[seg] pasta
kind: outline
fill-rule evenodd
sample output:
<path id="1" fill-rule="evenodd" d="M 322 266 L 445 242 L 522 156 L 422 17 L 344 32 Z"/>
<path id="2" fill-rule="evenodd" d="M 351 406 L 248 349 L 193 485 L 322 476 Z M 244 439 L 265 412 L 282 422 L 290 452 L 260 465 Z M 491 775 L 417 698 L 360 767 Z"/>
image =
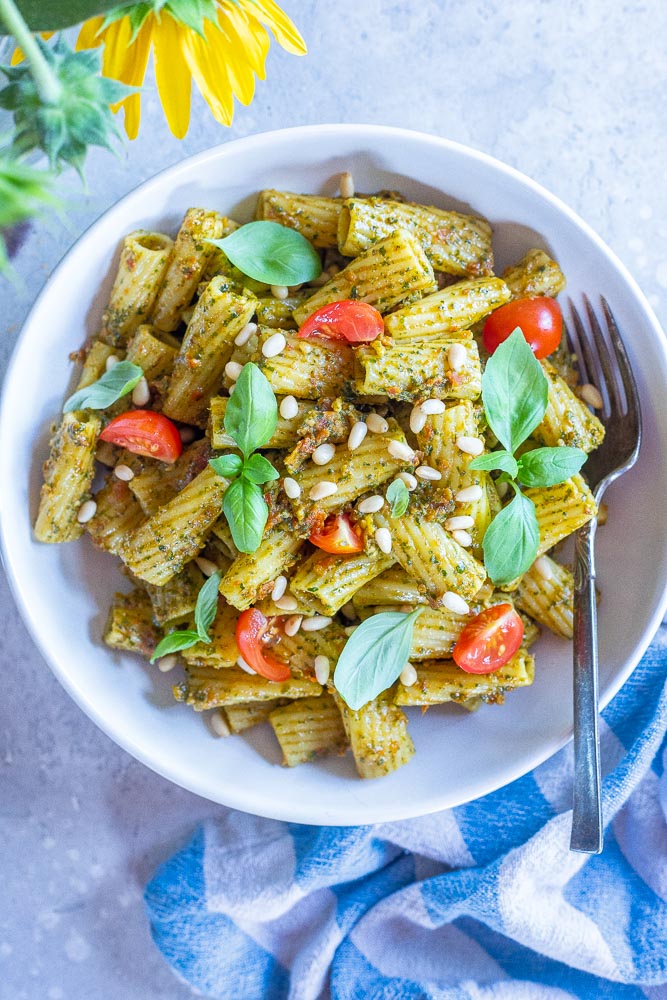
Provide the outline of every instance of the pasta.
<path id="1" fill-rule="evenodd" d="M 112 649 L 159 660 L 162 670 L 178 667 L 173 697 L 198 712 L 209 710 L 216 735 L 240 734 L 257 725 L 270 726 L 287 768 L 350 751 L 360 778 L 378 778 L 410 763 L 415 751 L 408 729 L 409 711 L 454 701 L 472 713 L 533 682 L 536 661 L 529 650 L 543 628 L 567 640 L 572 636 L 574 576 L 553 548 L 597 514 L 595 500 L 581 472 L 566 473 L 556 485 L 513 484 L 536 518 L 532 549 L 517 572 L 491 572 L 488 530 L 513 499 L 499 464 L 477 469 L 472 459 L 498 449 L 481 375 L 493 372 L 480 339 L 481 323 L 511 300 L 558 295 L 566 281 L 556 261 L 534 248 L 500 277 L 494 274 L 490 224 L 472 215 L 402 201 L 396 193 L 334 198 L 269 189 L 259 194 L 254 232 L 274 231 L 308 258 L 312 270 L 291 287 L 272 277 L 275 260 L 249 266 L 234 253 L 234 240 L 215 246 L 240 224 L 209 208 L 189 208 L 175 237 L 141 230 L 124 237 L 116 275 L 98 335 L 82 351 L 77 389 L 86 389 L 85 408 L 65 413 L 53 430 L 34 533 L 39 542 L 72 541 L 87 533 L 95 546 L 119 558 L 132 589 L 115 595 L 101 639 Z M 596 449 L 605 427 L 578 395 L 571 359 L 561 350 L 540 361 L 549 394 L 515 456 L 529 466 L 534 448 Z M 480 616 L 494 627 L 510 621 L 514 632 L 502 632 L 504 655 L 482 670 L 470 667 L 461 651 Z M 98 406 L 95 395 L 118 363 L 137 376 Z M 396 629 L 382 646 L 369 638 L 385 621 Z M 345 670 L 356 669 L 358 689 L 345 688 Z M 540 379 L 540 368 L 519 336 L 519 342 Z"/>

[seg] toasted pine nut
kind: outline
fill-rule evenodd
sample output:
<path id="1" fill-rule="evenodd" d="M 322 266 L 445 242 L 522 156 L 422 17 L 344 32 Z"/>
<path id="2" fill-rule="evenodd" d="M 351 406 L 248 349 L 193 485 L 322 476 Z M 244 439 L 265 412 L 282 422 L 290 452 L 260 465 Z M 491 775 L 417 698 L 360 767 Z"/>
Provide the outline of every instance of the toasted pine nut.
<path id="1" fill-rule="evenodd" d="M 480 455 L 484 449 L 484 443 L 481 439 L 476 437 L 463 435 L 458 437 L 455 443 L 458 448 L 465 453 L 475 456 Z"/>
<path id="2" fill-rule="evenodd" d="M 466 503 L 478 501 L 483 497 L 483 488 L 477 484 L 473 485 L 462 489 L 455 494 L 454 498 L 457 503 Z"/>
<path id="3" fill-rule="evenodd" d="M 84 524 L 90 521 L 95 515 L 97 508 L 97 503 L 93 500 L 84 501 L 79 508 L 77 514 L 77 520 L 79 524 Z"/>
<path id="4" fill-rule="evenodd" d="M 467 603 L 457 594 L 451 591 L 447 591 L 442 598 L 442 603 L 445 608 L 455 614 L 464 615 L 468 615 L 470 610 Z"/>
<path id="5" fill-rule="evenodd" d="M 467 358 L 467 352 L 465 348 L 462 344 L 456 343 L 450 346 L 448 350 L 448 362 L 450 369 L 455 371 L 459 370 L 465 365 Z"/>
<path id="6" fill-rule="evenodd" d="M 388 423 L 385 418 L 374 412 L 368 414 L 366 420 L 366 426 L 371 433 L 385 433 L 388 431 L 389 427 Z"/>
<path id="7" fill-rule="evenodd" d="M 309 498 L 313 501 L 319 501 L 335 494 L 338 488 L 335 483 L 328 481 L 322 481 L 312 487 L 309 493 Z"/>
<path id="8" fill-rule="evenodd" d="M 452 537 L 461 547 L 466 548 L 472 546 L 472 537 L 469 532 L 463 529 L 457 529 L 452 532 Z"/>
<path id="9" fill-rule="evenodd" d="M 271 285 L 270 287 L 271 293 L 274 297 L 280 300 L 285 300 L 289 294 L 289 290 L 288 286 L 276 285 Z"/>
<path id="10" fill-rule="evenodd" d="M 195 437 L 195 430 L 191 427 L 188 426 L 179 428 L 179 435 L 183 444 L 187 444 L 192 442 Z"/>
<path id="11" fill-rule="evenodd" d="M 297 401 L 293 395 L 287 395 L 281 400 L 279 411 L 282 418 L 286 420 L 296 418 L 298 415 L 298 405 Z"/>
<path id="12" fill-rule="evenodd" d="M 175 668 L 178 662 L 178 657 L 174 654 L 169 654 L 158 659 L 157 664 L 160 671 L 164 673 L 170 672 L 171 670 Z"/>
<path id="13" fill-rule="evenodd" d="M 450 531 L 470 528 L 474 526 L 475 522 L 473 517 L 468 515 L 458 515 L 447 518 L 444 523 L 445 528 Z"/>
<path id="14" fill-rule="evenodd" d="M 132 401 L 135 406 L 145 406 L 150 400 L 151 396 L 149 387 L 146 378 L 142 377 L 132 391 Z"/>
<path id="15" fill-rule="evenodd" d="M 285 348 L 287 343 L 284 334 L 277 332 L 269 337 L 262 345 L 262 355 L 267 358 L 271 358 L 280 354 Z"/>
<path id="16" fill-rule="evenodd" d="M 351 172 L 345 172 L 341 175 L 340 184 L 340 198 L 347 199 L 354 197 L 355 191 L 354 181 Z"/>
<path id="17" fill-rule="evenodd" d="M 602 409 L 604 404 L 600 391 L 593 384 L 587 383 L 580 386 L 579 393 L 581 399 L 590 406 L 595 409 Z"/>
<path id="18" fill-rule="evenodd" d="M 378 512 L 384 506 L 384 498 L 380 495 L 373 495 L 361 501 L 357 506 L 358 511 L 363 514 L 370 514 Z"/>
<path id="19" fill-rule="evenodd" d="M 356 450 L 361 444 L 367 435 L 368 427 L 364 421 L 356 421 L 352 427 L 347 442 L 347 446 L 350 451 Z"/>
<path id="20" fill-rule="evenodd" d="M 410 492 L 414 490 L 418 486 L 418 481 L 415 476 L 410 473 L 406 472 L 400 472 L 397 478 L 402 480 Z"/>
<path id="21" fill-rule="evenodd" d="M 382 527 L 376 530 L 374 534 L 374 539 L 378 547 L 383 553 L 388 554 L 392 551 L 392 538 L 389 529 Z"/>
<path id="22" fill-rule="evenodd" d="M 205 557 L 199 556 L 194 559 L 197 566 L 206 577 L 210 577 L 218 571 L 218 566 L 211 560 Z"/>
<path id="23" fill-rule="evenodd" d="M 542 555 L 534 562 L 534 567 L 538 574 L 545 580 L 551 580 L 554 575 L 550 561 L 547 556 Z"/>
<path id="24" fill-rule="evenodd" d="M 327 683 L 330 673 L 330 660 L 324 655 L 319 655 L 315 657 L 314 663 L 315 677 L 319 684 L 324 685 Z"/>
<path id="25" fill-rule="evenodd" d="M 287 612 L 292 612 L 296 610 L 298 606 L 298 602 L 293 595 L 285 593 L 285 594 L 274 601 L 274 604 L 281 610 Z"/>
<path id="26" fill-rule="evenodd" d="M 211 729 L 215 736 L 222 737 L 226 737 L 231 735 L 231 731 L 223 714 L 222 709 L 213 713 L 210 720 Z"/>
<path id="27" fill-rule="evenodd" d="M 243 368 L 241 364 L 233 361 L 229 361 L 225 367 L 225 373 L 228 378 L 233 381 L 236 381 L 239 377 Z"/>
<path id="28" fill-rule="evenodd" d="M 407 663 L 400 675 L 400 682 L 405 687 L 409 687 L 415 684 L 418 678 L 417 672 L 413 664 Z"/>
<path id="29" fill-rule="evenodd" d="M 237 346 L 244 346 L 251 337 L 257 332 L 258 326 L 256 322 L 248 322 L 237 335 L 234 342 Z"/>
<path id="30" fill-rule="evenodd" d="M 134 472 L 130 467 L 124 464 L 117 464 L 114 469 L 114 474 L 119 480 L 127 482 L 131 481 L 134 477 Z"/>
<path id="31" fill-rule="evenodd" d="M 297 634 L 301 626 L 303 619 L 303 615 L 294 615 L 287 619 L 284 624 L 283 628 L 286 635 L 292 637 Z"/>
<path id="32" fill-rule="evenodd" d="M 422 431 L 427 421 L 427 416 L 420 405 L 413 407 L 410 416 L 409 425 L 412 432 L 416 434 Z"/>
<path id="33" fill-rule="evenodd" d="M 281 575 L 276 578 L 271 595 L 271 599 L 275 602 L 282 598 L 286 591 L 287 587 L 287 578 L 283 575 Z"/>
<path id="34" fill-rule="evenodd" d="M 442 472 L 427 465 L 423 465 L 415 468 L 415 474 L 417 478 L 428 481 L 439 481 L 442 477 Z"/>
<path id="35" fill-rule="evenodd" d="M 302 631 L 308 632 L 313 631 L 318 631 L 325 628 L 332 623 L 332 618 L 328 616 L 316 615 L 309 618 L 304 618 L 301 627 Z"/>
<path id="36" fill-rule="evenodd" d="M 327 442 L 318 446 L 313 452 L 311 456 L 312 461 L 317 465 L 322 466 L 329 464 L 334 458 L 336 451 L 335 445 Z"/>
<path id="37" fill-rule="evenodd" d="M 421 403 L 421 408 L 424 413 L 428 415 L 440 414 L 445 411 L 445 405 L 443 401 L 435 398 L 430 398 Z"/>
<path id="38" fill-rule="evenodd" d="M 404 442 L 392 439 L 388 444 L 387 449 L 390 455 L 400 461 L 410 461 L 414 459 L 415 453 L 411 447 Z"/>
<path id="39" fill-rule="evenodd" d="M 301 488 L 297 481 L 291 477 L 285 477 L 283 480 L 283 487 L 287 496 L 291 499 L 296 499 L 300 497 L 301 493 Z"/>
<path id="40" fill-rule="evenodd" d="M 344 631 L 345 633 L 348 637 L 352 635 L 356 630 L 359 626 L 357 625 L 352 625 L 344 627 Z"/>
<path id="41" fill-rule="evenodd" d="M 105 365 L 105 371 L 110 371 L 114 367 L 120 362 L 120 358 L 116 355 L 111 354 L 106 360 Z"/>
<path id="42" fill-rule="evenodd" d="M 350 620 L 355 620 L 357 616 L 355 608 L 351 600 L 345 603 L 340 610 L 344 617 Z"/>

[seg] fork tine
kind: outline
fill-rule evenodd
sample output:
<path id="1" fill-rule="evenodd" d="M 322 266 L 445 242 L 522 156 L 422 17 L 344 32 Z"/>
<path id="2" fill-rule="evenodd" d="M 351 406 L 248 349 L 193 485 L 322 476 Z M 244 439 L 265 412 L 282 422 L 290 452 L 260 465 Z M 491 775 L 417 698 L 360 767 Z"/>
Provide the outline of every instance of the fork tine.
<path id="1" fill-rule="evenodd" d="M 614 405 L 621 415 L 626 415 L 628 407 L 628 400 L 625 392 L 621 393 L 618 380 L 619 366 L 614 365 L 606 338 L 590 301 L 584 293 L 583 299 L 593 334 L 597 353 L 604 376 L 610 401 Z"/>
<path id="2" fill-rule="evenodd" d="M 579 351 L 577 356 L 584 361 L 584 365 L 580 365 L 580 375 L 588 381 L 594 383 L 598 388 L 603 398 L 603 417 L 608 418 L 611 412 L 611 402 L 610 391 L 601 366 L 598 352 L 591 350 L 590 337 L 576 308 L 570 299 L 571 315 L 576 332 Z M 585 303 L 589 304 L 586 298 Z"/>
<path id="3" fill-rule="evenodd" d="M 601 301 L 612 344 L 617 356 L 618 370 L 622 380 L 626 395 L 628 414 L 630 418 L 636 418 L 639 428 L 641 424 L 641 413 L 638 388 L 634 377 L 625 346 L 621 337 L 619 329 L 607 300 L 601 295 Z"/>

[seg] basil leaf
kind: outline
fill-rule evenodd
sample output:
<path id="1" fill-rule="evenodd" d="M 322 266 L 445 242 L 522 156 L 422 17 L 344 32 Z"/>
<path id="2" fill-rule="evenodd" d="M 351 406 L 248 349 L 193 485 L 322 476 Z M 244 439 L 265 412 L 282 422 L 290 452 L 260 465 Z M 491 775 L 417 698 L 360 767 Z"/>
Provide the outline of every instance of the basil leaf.
<path id="1" fill-rule="evenodd" d="M 219 571 L 212 574 L 206 581 L 201 588 L 198 595 L 194 614 L 196 630 L 200 640 L 206 643 L 211 643 L 208 631 L 216 615 L 218 600 L 218 589 L 222 575 Z"/>
<path id="2" fill-rule="evenodd" d="M 133 390 L 143 376 L 143 371 L 141 367 L 128 361 L 121 361 L 112 368 L 104 373 L 97 381 L 77 391 L 64 403 L 63 412 L 86 409 L 103 409 L 109 406 Z"/>
<path id="3" fill-rule="evenodd" d="M 365 620 L 354 632 L 346 644 L 336 666 L 333 680 L 336 688 L 343 699 L 351 709 L 358 710 L 394 683 L 407 663 L 411 647 L 414 622 L 424 607 L 420 607 L 411 613 L 387 612 L 378 613 Z"/>
<path id="4" fill-rule="evenodd" d="M 263 283 L 289 286 L 316 279 L 321 273 L 322 268 L 319 254 L 306 238 L 297 231 L 270 221 L 255 221 L 242 226 L 223 239 L 208 241 L 223 251 L 231 262 L 245 274 Z"/>
<path id="5" fill-rule="evenodd" d="M 518 460 L 518 471 L 515 475 L 519 482 L 529 487 L 545 487 L 560 484 L 579 471 L 588 457 L 584 451 L 575 447 L 560 446 L 538 448 L 527 452 Z"/>
<path id="6" fill-rule="evenodd" d="M 491 522 L 484 535 L 483 546 L 485 567 L 490 578 L 495 585 L 504 585 L 514 580 L 528 569 L 535 560 L 539 544 L 539 529 L 533 502 L 523 494 L 514 486 L 515 496 L 512 501 L 499 512 Z"/>
<path id="7" fill-rule="evenodd" d="M 259 546 L 268 517 L 268 507 L 258 486 L 244 478 L 238 478 L 228 488 L 223 499 L 223 511 L 228 522 L 234 543 L 240 552 L 254 552 Z"/>
<path id="8" fill-rule="evenodd" d="M 279 473 L 263 455 L 256 453 L 250 456 L 244 464 L 242 475 L 251 482 L 260 485 L 279 478 Z"/>
<path id="9" fill-rule="evenodd" d="M 243 466 L 243 461 L 240 456 L 230 453 L 209 460 L 209 464 L 214 470 L 219 475 L 226 478 L 234 478 L 241 473 Z"/>
<path id="10" fill-rule="evenodd" d="M 402 479 L 394 479 L 386 491 L 386 501 L 390 506 L 392 519 L 402 516 L 407 510 L 410 498 L 408 489 Z"/>
<path id="11" fill-rule="evenodd" d="M 496 436 L 507 451 L 513 454 L 541 421 L 547 408 L 548 396 L 548 383 L 540 365 L 518 326 L 505 341 L 501 343 L 487 362 L 482 379 L 482 398 L 488 422 Z"/>
<path id="12" fill-rule="evenodd" d="M 258 448 L 267 443 L 275 431 L 278 413 L 276 398 L 267 379 L 255 364 L 247 363 L 243 368 L 235 384 L 235 389 L 227 404 L 224 419 L 225 430 L 232 437 L 243 453 L 245 458 Z"/>
<path id="13" fill-rule="evenodd" d="M 153 664 L 156 659 L 174 652 L 189 648 L 201 640 L 197 632 L 189 630 L 182 630 L 173 632 L 165 636 L 158 644 L 150 660 Z"/>
<path id="14" fill-rule="evenodd" d="M 473 459 L 468 465 L 468 469 L 481 470 L 500 470 L 507 473 L 511 478 L 515 478 L 517 474 L 518 464 L 514 457 L 507 450 L 500 449 Z"/>

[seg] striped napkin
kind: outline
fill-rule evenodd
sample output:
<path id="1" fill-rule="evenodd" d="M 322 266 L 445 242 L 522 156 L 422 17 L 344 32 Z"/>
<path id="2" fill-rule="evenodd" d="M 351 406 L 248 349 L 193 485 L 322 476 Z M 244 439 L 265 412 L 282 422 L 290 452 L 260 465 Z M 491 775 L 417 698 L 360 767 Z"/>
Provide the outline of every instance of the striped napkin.
<path id="1" fill-rule="evenodd" d="M 567 998 L 667 998 L 667 625 L 663 627 L 631 678 L 604 712 L 601 730 L 606 837 L 603 855 L 594 858 L 568 852 L 573 751 L 570 745 L 515 783 L 467 805 L 419 819 L 371 826 L 327 828 L 293 825 L 226 810 L 197 830 L 189 844 L 158 869 L 145 893 L 154 941 L 178 976 L 202 995 L 220 1000 L 314 1000 L 321 997 L 346 1000 L 552 1000 Z"/>

